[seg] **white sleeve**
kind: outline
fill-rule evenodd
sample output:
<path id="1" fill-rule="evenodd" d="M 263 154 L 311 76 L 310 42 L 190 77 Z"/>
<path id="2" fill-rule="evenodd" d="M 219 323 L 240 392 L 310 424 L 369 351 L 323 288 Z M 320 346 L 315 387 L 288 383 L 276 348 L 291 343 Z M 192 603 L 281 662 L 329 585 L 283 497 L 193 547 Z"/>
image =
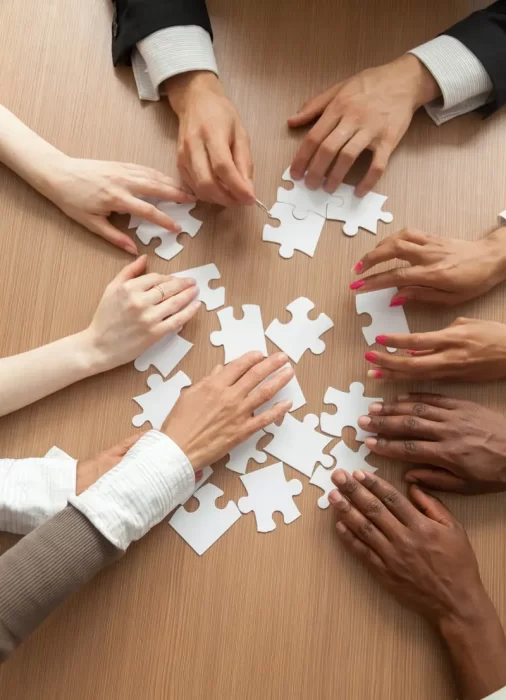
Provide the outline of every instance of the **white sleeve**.
<path id="1" fill-rule="evenodd" d="M 500 226 L 502 226 L 506 225 L 506 208 L 505 210 L 501 212 L 498 216 L 498 222 Z"/>
<path id="2" fill-rule="evenodd" d="M 140 99 L 154 101 L 159 100 L 160 96 L 159 87 L 162 82 L 175 75 L 196 70 L 204 70 L 218 74 L 216 61 L 210 36 L 201 26 L 190 25 L 165 28 L 155 32 L 137 43 L 136 48 L 132 53 L 132 65 Z"/>
<path id="3" fill-rule="evenodd" d="M 54 447 L 45 458 L 15 459 L 0 459 L 0 530 L 25 535 L 48 520 L 66 507 L 68 499 L 76 493 L 76 461 Z"/>
<path id="4" fill-rule="evenodd" d="M 497 691 L 491 695 L 483 699 L 484 700 L 506 700 L 506 687 L 503 687 L 503 688 Z"/>
<path id="5" fill-rule="evenodd" d="M 442 35 L 408 52 L 417 57 L 431 73 L 441 89 L 442 98 L 424 106 L 426 110 L 435 123 L 439 125 L 456 117 L 474 110 L 487 103 L 493 91 L 493 85 L 489 75 L 480 60 L 463 44 L 456 38 L 446 35 Z"/>
<path id="6" fill-rule="evenodd" d="M 117 548 L 124 550 L 134 541 L 138 540 L 170 513 L 176 506 L 187 500 L 195 488 L 195 473 L 187 457 L 173 441 L 163 434 L 155 430 L 151 430 L 140 438 L 124 457 L 120 463 L 95 482 L 92 486 L 78 496 L 69 497 L 69 502 L 77 509 Z"/>

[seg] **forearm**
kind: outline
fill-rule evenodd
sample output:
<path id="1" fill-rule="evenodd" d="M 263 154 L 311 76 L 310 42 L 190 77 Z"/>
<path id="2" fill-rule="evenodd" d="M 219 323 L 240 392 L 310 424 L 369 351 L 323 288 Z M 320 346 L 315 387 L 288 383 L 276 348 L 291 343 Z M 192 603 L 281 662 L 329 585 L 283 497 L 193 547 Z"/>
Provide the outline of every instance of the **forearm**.
<path id="1" fill-rule="evenodd" d="M 47 345 L 13 356 L 0 359 L 0 416 L 13 412 L 69 385 L 101 371 L 100 360 L 95 357 L 88 339 L 87 331 L 63 338 Z"/>

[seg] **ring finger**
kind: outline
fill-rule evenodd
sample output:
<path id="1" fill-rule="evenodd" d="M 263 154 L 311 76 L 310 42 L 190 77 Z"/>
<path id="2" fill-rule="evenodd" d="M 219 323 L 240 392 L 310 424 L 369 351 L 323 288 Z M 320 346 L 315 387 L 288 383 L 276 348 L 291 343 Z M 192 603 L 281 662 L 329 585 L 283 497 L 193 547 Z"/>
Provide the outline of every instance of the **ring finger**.
<path id="1" fill-rule="evenodd" d="M 329 499 L 335 511 L 337 520 L 343 523 L 363 542 L 379 555 L 382 559 L 386 554 L 390 545 L 385 535 L 378 530 L 374 524 L 363 515 L 359 511 L 355 506 L 336 489 L 329 494 Z"/>
<path id="2" fill-rule="evenodd" d="M 441 436 L 441 423 L 435 422 L 411 415 L 405 415 L 403 416 L 380 416 L 376 417 L 368 416 L 363 416 L 358 419 L 358 423 L 359 427 L 370 432 L 378 433 L 390 437 L 411 437 L 422 438 L 428 440 L 438 440 Z"/>
<path id="3" fill-rule="evenodd" d="M 176 278 L 164 276 L 160 281 L 153 285 L 150 289 L 145 292 L 145 301 L 149 304 L 159 304 L 190 287 L 195 287 L 196 281 L 191 278 Z"/>
<path id="4" fill-rule="evenodd" d="M 153 311 L 153 316 L 156 321 L 160 322 L 169 317 L 179 312 L 191 303 L 197 296 L 199 292 L 198 288 L 194 285 L 186 288 L 178 293 L 174 294 L 168 298 L 152 307 Z"/>

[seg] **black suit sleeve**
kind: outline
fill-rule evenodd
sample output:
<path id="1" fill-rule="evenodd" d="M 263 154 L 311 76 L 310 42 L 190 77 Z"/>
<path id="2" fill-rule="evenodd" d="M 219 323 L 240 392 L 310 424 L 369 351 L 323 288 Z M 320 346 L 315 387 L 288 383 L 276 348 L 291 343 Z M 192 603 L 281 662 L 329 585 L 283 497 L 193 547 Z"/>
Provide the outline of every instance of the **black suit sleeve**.
<path id="1" fill-rule="evenodd" d="M 494 100 L 486 106 L 487 113 L 491 113 L 506 104 L 506 0 L 499 0 L 487 8 L 472 14 L 443 33 L 457 39 L 469 49 L 481 62 L 487 71 L 494 86 Z"/>
<path id="2" fill-rule="evenodd" d="M 137 42 L 157 31 L 168 27 L 186 25 L 196 25 L 202 27 L 212 36 L 211 26 L 205 0 L 113 0 L 115 11 L 113 23 L 113 39 L 112 50 L 114 66 L 123 63 L 130 63 L 131 53 Z"/>

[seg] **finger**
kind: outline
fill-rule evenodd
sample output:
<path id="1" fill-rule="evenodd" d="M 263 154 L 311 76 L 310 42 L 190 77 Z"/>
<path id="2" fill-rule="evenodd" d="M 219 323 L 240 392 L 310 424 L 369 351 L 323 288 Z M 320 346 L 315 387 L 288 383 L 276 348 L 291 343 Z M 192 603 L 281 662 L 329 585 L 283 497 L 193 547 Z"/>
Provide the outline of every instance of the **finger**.
<path id="1" fill-rule="evenodd" d="M 435 393 L 411 393 L 403 395 L 399 395 L 396 400 L 401 403 L 406 402 L 410 402 L 418 404 L 425 404 L 447 410 L 451 411 L 468 404 L 469 402 L 456 399 L 443 395 Z"/>
<path id="2" fill-rule="evenodd" d="M 298 150 L 292 162 L 291 173 L 295 179 L 299 179 L 303 177 L 311 160 L 324 140 L 336 127 L 340 120 L 340 116 L 325 112 L 318 121 L 307 134 L 301 146 Z"/>
<path id="3" fill-rule="evenodd" d="M 272 399 L 294 376 L 294 371 L 292 366 L 287 366 L 277 372 L 271 378 L 254 385 L 256 386 L 246 400 L 246 410 L 253 412 Z M 245 385 L 251 385 L 257 379 L 245 377 Z M 254 371 L 251 370 L 249 374 Z"/>
<path id="4" fill-rule="evenodd" d="M 136 245 L 132 239 L 126 234 L 122 232 L 112 225 L 106 218 L 98 216 L 93 216 L 89 224 L 85 223 L 89 230 L 103 238 L 117 247 L 126 251 L 131 255 L 138 255 L 138 250 Z"/>
<path id="5" fill-rule="evenodd" d="M 162 337 L 168 333 L 180 330 L 193 318 L 201 307 L 201 301 L 193 301 L 180 311 L 176 313 L 160 323 L 158 328 L 159 332 L 159 337 Z"/>
<path id="6" fill-rule="evenodd" d="M 383 560 L 369 547 L 363 542 L 342 522 L 338 521 L 336 524 L 336 531 L 339 538 L 350 553 L 365 564 L 370 570 L 381 572 L 385 570 L 385 566 Z"/>
<path id="7" fill-rule="evenodd" d="M 145 292 L 151 289 L 156 285 L 168 281 L 168 276 L 157 273 L 147 273 L 129 281 L 127 286 L 133 291 L 138 292 Z M 141 256 L 147 259 L 147 254 L 146 256 Z"/>
<path id="8" fill-rule="evenodd" d="M 368 414 L 371 416 L 417 416 L 427 420 L 441 422 L 449 419 L 448 406 L 456 407 L 458 402 L 452 399 L 445 400 L 447 397 L 441 397 L 440 404 L 423 400 L 417 401 L 413 396 L 413 400 L 408 394 L 407 396 L 399 397 L 396 401 L 390 402 L 375 402 L 369 406 Z"/>
<path id="9" fill-rule="evenodd" d="M 310 122 L 320 115 L 328 105 L 339 89 L 339 85 L 335 85 L 318 95 L 305 102 L 295 115 L 294 115 L 288 119 L 288 125 L 293 128 L 301 126 Z"/>
<path id="10" fill-rule="evenodd" d="M 264 359 L 263 354 L 259 351 L 251 351 L 232 361 L 224 369 L 220 378 L 226 386 L 232 386 L 245 374 L 253 367 L 261 363 Z"/>
<path id="11" fill-rule="evenodd" d="M 376 342 L 386 347 L 393 347 L 398 349 L 427 350 L 439 350 L 449 346 L 447 329 L 440 331 L 422 333 L 400 334 L 387 334 L 376 336 Z"/>
<path id="12" fill-rule="evenodd" d="M 321 184 L 336 156 L 353 136 L 356 131 L 356 126 L 352 124 L 348 124 L 342 119 L 329 135 L 323 141 L 317 150 L 309 166 L 306 178 L 306 185 L 311 188 L 316 188 Z M 336 184 L 332 189 L 328 189 L 329 180 L 328 178 L 323 189 L 329 192 L 334 192 L 337 186 Z"/>
<path id="13" fill-rule="evenodd" d="M 356 187 L 356 193 L 358 197 L 362 197 L 371 191 L 385 172 L 392 150 L 389 145 L 383 144 L 374 149 L 374 154 L 369 168 L 366 174 Z"/>
<path id="14" fill-rule="evenodd" d="M 368 437 L 364 440 L 366 445 L 373 453 L 390 457 L 397 460 L 418 463 L 438 465 L 440 460 L 438 455 L 440 448 L 437 442 L 409 439 L 390 439 L 379 434 L 378 437 Z"/>
<path id="15" fill-rule="evenodd" d="M 196 281 L 191 278 L 185 278 L 165 277 L 150 288 L 145 291 L 144 298 L 148 304 L 158 305 L 173 296 L 178 294 L 186 289 L 190 287 L 196 288 Z"/>
<path id="16" fill-rule="evenodd" d="M 173 316 L 183 309 L 196 299 L 199 291 L 195 284 L 174 295 L 157 304 L 152 307 L 152 317 L 155 321 L 160 322 L 169 317 Z"/>
<path id="17" fill-rule="evenodd" d="M 250 191 L 255 199 L 255 193 L 252 181 L 253 171 L 253 164 L 250 147 L 249 139 L 246 133 L 242 133 L 237 134 L 232 147 L 232 153 L 234 162 L 244 181 L 248 182 L 250 185 Z"/>
<path id="18" fill-rule="evenodd" d="M 422 264 L 409 267 L 400 267 L 384 272 L 371 275 L 351 284 L 350 287 L 352 290 L 371 291 L 388 288 L 395 287 L 402 289 L 407 286 L 421 286 L 430 284 L 427 269 Z M 413 258 L 417 253 L 411 243 L 397 247 L 402 248 Z M 398 294 L 401 299 L 403 294 Z"/>
<path id="19" fill-rule="evenodd" d="M 460 303 L 461 300 L 458 295 L 443 290 L 435 289 L 430 287 L 418 286 L 412 286 L 402 287 L 399 293 L 392 298 L 391 303 L 395 301 L 398 303 L 394 304 L 402 306 L 408 302 L 413 302 L 433 304 L 450 307 Z"/>
<path id="20" fill-rule="evenodd" d="M 425 379 L 437 377 L 444 374 L 447 365 L 445 353 L 441 352 L 436 352 L 432 354 L 419 356 L 405 355 L 394 356 L 383 353 L 369 352 L 365 354 L 366 361 L 376 366 L 378 369 L 369 370 L 366 376 L 376 379 L 382 379 L 393 378 L 399 380 L 401 376 L 410 378 L 423 376 Z M 447 369 L 447 374 L 451 371 Z"/>
<path id="21" fill-rule="evenodd" d="M 442 423 L 435 422 L 411 415 L 401 415 L 399 416 L 380 416 L 376 417 L 366 416 L 361 416 L 358 420 L 358 426 L 368 432 L 379 433 L 384 437 L 395 438 L 402 437 L 436 441 L 442 437 Z"/>
<path id="22" fill-rule="evenodd" d="M 174 233 L 178 233 L 182 230 L 180 225 L 175 223 L 168 215 L 152 204 L 132 196 L 125 196 L 122 201 L 121 213 L 127 212 L 148 221 Z"/>
<path id="23" fill-rule="evenodd" d="M 279 425 L 288 411 L 290 411 L 292 404 L 292 400 L 284 400 L 277 403 L 271 408 L 250 419 L 248 423 L 248 433 L 247 437 L 273 424 Z"/>
<path id="24" fill-rule="evenodd" d="M 355 477 L 360 483 L 380 500 L 383 504 L 399 521 L 408 526 L 409 526 L 419 521 L 419 514 L 415 507 L 400 492 L 387 482 L 377 476 L 367 472 L 360 471 L 355 473 Z"/>
<path id="25" fill-rule="evenodd" d="M 224 369 L 223 365 L 219 364 L 214 367 L 209 376 L 212 377 L 219 375 L 222 370 Z"/>
<path id="26" fill-rule="evenodd" d="M 343 181 L 346 175 L 362 152 L 367 149 L 371 142 L 371 136 L 366 130 L 361 130 L 354 134 L 347 143 L 344 144 L 340 150 L 339 154 L 333 167 L 330 171 L 324 187 L 324 190 L 332 194 Z"/>
<path id="27" fill-rule="evenodd" d="M 363 515 L 348 499 L 344 497 L 340 491 L 336 489 L 329 494 L 329 500 L 334 510 L 337 520 L 343 523 L 366 545 L 380 556 L 385 556 L 389 548 L 389 543 L 384 533 L 379 530 L 373 522 Z"/>
<path id="28" fill-rule="evenodd" d="M 185 187 L 179 185 L 173 181 L 167 182 L 155 180 L 151 178 L 139 178 L 132 186 L 133 194 L 144 196 L 149 196 L 164 201 L 170 201 L 178 203 L 182 203 L 195 202 L 197 199 L 195 195 Z"/>
<path id="29" fill-rule="evenodd" d="M 192 180 L 196 194 L 201 199 L 228 207 L 235 203 L 232 197 L 226 191 L 219 182 L 215 176 L 212 170 L 208 154 L 203 143 L 199 141 L 195 143 L 191 146 L 190 157 L 190 166 L 186 168 L 191 170 Z"/>
<path id="30" fill-rule="evenodd" d="M 235 164 L 230 147 L 227 141 L 223 139 L 215 139 L 207 142 L 207 148 L 212 169 L 229 192 L 238 202 L 246 204 L 253 204 L 255 199 L 249 181 L 244 179 Z"/>
<path id="31" fill-rule="evenodd" d="M 361 482 L 342 469 L 336 469 L 332 475 L 332 480 L 337 487 L 340 493 L 344 495 L 367 520 L 375 525 L 375 527 L 389 539 L 397 535 L 399 531 L 399 522 L 377 497 L 361 484 Z M 334 495 L 333 505 L 337 495 Z M 356 472 L 358 476 L 363 472 Z"/>
<path id="32" fill-rule="evenodd" d="M 140 275 L 145 271 L 147 263 L 147 255 L 143 255 L 138 258 L 124 267 L 113 280 L 113 283 L 123 283 L 134 279 Z"/>
<path id="33" fill-rule="evenodd" d="M 416 486 L 412 485 L 410 488 L 410 496 L 413 502 L 420 511 L 430 519 L 447 527 L 455 527 L 458 523 L 448 509 L 436 498 L 424 492 Z"/>
<path id="34" fill-rule="evenodd" d="M 361 259 L 360 273 L 364 273 L 379 264 L 393 260 L 401 260 L 409 262 L 412 265 L 423 261 L 423 246 L 414 242 L 406 240 L 400 237 L 392 237 L 368 253 Z M 387 273 L 379 273 L 380 275 Z M 371 278 L 364 278 L 366 280 Z"/>
<path id="35" fill-rule="evenodd" d="M 236 390 L 245 397 L 262 382 L 274 372 L 278 370 L 288 362 L 288 358 L 285 353 L 279 352 L 267 358 L 262 357 L 258 360 L 253 361 L 247 356 L 253 353 L 248 353 L 234 362 L 238 364 L 233 368 L 231 367 L 232 363 L 228 366 L 229 370 L 225 374 L 225 380 L 230 386 L 236 384 Z M 257 357 L 259 353 L 254 353 Z"/>
<path id="36" fill-rule="evenodd" d="M 410 484 L 418 485 L 422 488 L 426 488 L 441 491 L 446 491 L 460 493 L 466 493 L 468 485 L 465 480 L 444 469 L 431 469 L 425 468 L 421 469 L 408 470 L 404 476 L 405 481 Z"/>

